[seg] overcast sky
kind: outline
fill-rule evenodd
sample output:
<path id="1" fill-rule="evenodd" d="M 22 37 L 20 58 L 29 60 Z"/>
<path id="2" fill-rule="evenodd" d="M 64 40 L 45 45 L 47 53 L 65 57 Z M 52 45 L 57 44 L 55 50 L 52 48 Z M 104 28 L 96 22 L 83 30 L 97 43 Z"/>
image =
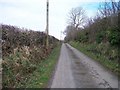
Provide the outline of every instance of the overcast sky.
<path id="1" fill-rule="evenodd" d="M 0 23 L 14 25 L 19 27 L 23 27 L 29 29 L 35 30 L 38 31 L 45 31 L 46 25 L 46 0 L 0 0 Z M 49 34 L 56 37 L 56 38 L 60 39 L 60 32 L 65 30 L 65 29 L 67 25 L 67 20 L 68 14 L 72 8 L 79 7 L 79 6 L 86 10 L 86 15 L 90 17 L 95 15 L 97 11 L 98 5 L 99 7 L 99 2 L 96 2 L 97 0 L 63 0 L 49 0 L 49 11 L 50 9 L 49 16 Z M 103 1 L 105 0 L 101 0 Z"/>

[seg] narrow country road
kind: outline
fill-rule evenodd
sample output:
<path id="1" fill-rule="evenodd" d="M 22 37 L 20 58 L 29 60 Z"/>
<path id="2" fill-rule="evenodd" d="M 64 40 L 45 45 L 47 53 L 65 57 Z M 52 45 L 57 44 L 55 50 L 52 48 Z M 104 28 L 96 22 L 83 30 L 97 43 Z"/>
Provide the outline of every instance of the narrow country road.
<path id="1" fill-rule="evenodd" d="M 118 77 L 114 75 L 114 74 L 105 68 L 97 62 L 88 57 L 74 48 L 72 47 L 68 44 L 63 44 L 61 48 L 61 51 L 58 63 L 52 83 L 51 88 L 118 88 Z"/>

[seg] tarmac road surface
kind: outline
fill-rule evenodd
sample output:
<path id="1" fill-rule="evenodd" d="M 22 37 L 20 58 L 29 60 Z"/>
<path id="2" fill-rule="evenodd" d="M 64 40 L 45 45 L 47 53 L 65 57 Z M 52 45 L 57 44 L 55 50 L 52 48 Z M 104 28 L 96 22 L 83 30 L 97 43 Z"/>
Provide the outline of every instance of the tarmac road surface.
<path id="1" fill-rule="evenodd" d="M 72 47 L 68 44 L 64 44 L 63 42 L 61 49 L 61 51 L 57 67 L 56 68 L 55 74 L 54 74 L 51 86 L 51 88 L 118 88 L 118 77 L 94 60 L 93 60 L 76 49 Z"/>

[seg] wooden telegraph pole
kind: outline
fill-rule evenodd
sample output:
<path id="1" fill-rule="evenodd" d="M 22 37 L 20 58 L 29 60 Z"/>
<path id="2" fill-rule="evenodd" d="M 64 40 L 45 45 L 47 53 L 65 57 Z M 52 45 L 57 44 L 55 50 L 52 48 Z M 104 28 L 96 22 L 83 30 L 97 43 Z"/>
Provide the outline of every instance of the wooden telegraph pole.
<path id="1" fill-rule="evenodd" d="M 49 42 L 49 35 L 48 37 L 49 33 L 49 0 L 47 0 L 46 15 L 46 32 L 47 36 L 46 41 L 46 47 L 48 50 Z"/>

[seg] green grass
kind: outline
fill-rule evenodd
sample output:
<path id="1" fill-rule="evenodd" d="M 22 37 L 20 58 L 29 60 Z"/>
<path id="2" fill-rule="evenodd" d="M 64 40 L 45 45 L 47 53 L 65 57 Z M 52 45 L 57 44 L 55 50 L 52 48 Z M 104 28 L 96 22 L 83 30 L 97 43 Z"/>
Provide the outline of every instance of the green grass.
<path id="1" fill-rule="evenodd" d="M 119 65 L 117 61 L 109 60 L 103 55 L 99 54 L 91 53 L 93 52 L 88 51 L 88 49 L 93 48 L 95 48 L 97 46 L 95 45 L 84 44 L 77 42 L 70 42 L 70 46 L 71 45 L 77 49 L 85 54 L 91 58 L 99 62 L 104 66 L 110 70 L 112 71 L 119 76 L 120 76 L 120 70 L 118 69 L 119 67 Z"/>
<path id="2" fill-rule="evenodd" d="M 54 49 L 53 50 L 50 55 L 49 55 L 47 59 L 43 60 L 37 67 L 37 69 L 33 72 L 29 78 L 29 79 L 24 86 L 21 87 L 25 88 L 23 87 L 30 88 L 43 88 L 47 87 L 49 81 L 51 77 L 53 71 L 57 62 L 59 56 L 60 50 L 60 46 L 58 46 Z"/>

